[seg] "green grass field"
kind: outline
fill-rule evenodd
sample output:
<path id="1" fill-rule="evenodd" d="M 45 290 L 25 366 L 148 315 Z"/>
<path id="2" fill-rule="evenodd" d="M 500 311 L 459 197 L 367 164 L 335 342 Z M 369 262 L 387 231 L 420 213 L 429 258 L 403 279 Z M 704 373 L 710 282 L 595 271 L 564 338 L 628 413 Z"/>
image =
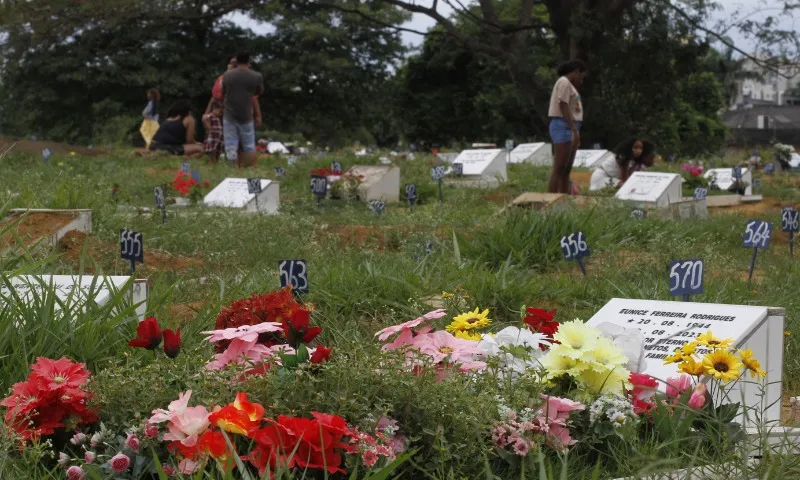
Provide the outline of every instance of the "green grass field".
<path id="1" fill-rule="evenodd" d="M 119 258 L 118 231 L 125 227 L 144 234 L 145 264 L 137 266 L 137 277 L 150 280 L 148 311 L 165 326 L 182 327 L 183 353 L 175 363 L 151 362 L 149 354 L 126 347 L 137 326 L 129 312 L 107 307 L 70 312 L 75 322 L 58 321 L 47 301 L 0 311 L 0 388 L 4 393 L 27 376 L 29 364 L 40 356 L 66 356 L 85 363 L 96 376 L 93 382 L 105 426 L 122 431 L 132 420 L 164 406 L 190 387 L 206 402 L 228 403 L 234 394 L 230 384 L 200 375 L 212 349 L 198 332 L 212 328 L 218 312 L 236 299 L 279 288 L 278 260 L 307 259 L 310 293 L 302 299 L 315 305 L 314 320 L 325 329 L 319 341 L 335 348 L 331 363 L 315 378 L 279 378 L 276 374 L 253 382 L 247 392 L 264 404 L 284 412 L 334 411 L 350 419 L 384 411 L 399 419 L 416 442 L 417 452 L 404 466 L 404 478 L 597 478 L 610 478 L 701 463 L 746 462 L 741 452 L 698 446 L 679 448 L 645 441 L 609 442 L 607 451 L 576 449 L 568 455 L 541 457 L 527 471 L 511 468 L 493 454 L 487 435 L 498 385 L 486 382 L 465 389 L 466 381 L 434 382 L 430 377 L 379 379 L 370 372 L 381 363 L 375 331 L 425 313 L 443 292 L 460 292 L 461 309 L 490 309 L 494 330 L 519 323 L 526 306 L 558 310 L 557 320 L 588 319 L 612 297 L 668 300 L 668 265 L 671 260 L 702 257 L 705 261 L 705 293 L 692 300 L 697 302 L 784 307 L 787 320 L 783 385 L 785 400 L 800 393 L 800 348 L 798 328 L 800 269 L 789 255 L 788 235 L 777 231 L 768 249 L 759 253 L 753 284 L 746 281 L 752 251 L 741 246 L 746 221 L 752 218 L 780 224 L 780 206 L 800 204 L 796 173 L 762 177 L 763 203 L 731 210 L 713 209 L 709 220 L 632 219 L 629 207 L 614 205 L 576 206 L 560 214 L 521 209 L 500 213 L 506 203 L 524 191 L 544 191 L 548 169 L 522 165 L 509 165 L 509 181 L 494 190 L 445 187 L 443 204 L 438 203 L 430 172 L 432 157 L 396 161 L 404 183 L 416 183 L 420 200 L 413 212 L 404 204 L 388 204 L 385 216 L 372 215 L 364 202 L 326 199 L 318 207 L 309 191 L 309 171 L 339 160 L 347 167 L 378 161 L 345 155 L 298 159 L 298 166 L 287 166 L 285 158 L 271 157 L 244 171 L 195 159 L 191 165 L 213 186 L 226 177 L 275 178 L 274 167 L 285 166 L 288 174 L 280 182 L 280 214 L 272 216 L 243 215 L 229 210 L 169 206 L 165 225 L 154 207 L 152 187 L 170 182 L 180 167 L 180 158 L 140 159 L 119 151 L 93 157 L 55 156 L 46 165 L 39 157 L 11 152 L 0 161 L 0 202 L 6 208 L 93 209 L 93 235 L 71 237 L 68 247 L 3 248 L 4 273 L 129 275 L 129 264 Z M 63 478 L 63 473 L 31 452 L 21 455 L 8 445 L 5 458 L 0 457 L 0 478 Z M 585 279 L 574 262 L 565 262 L 559 246 L 560 236 L 583 230 L 591 250 Z M 743 478 L 796 478 L 800 471 L 794 455 L 768 457 Z M 29 319 L 22 329 L 13 322 L 20 314 Z M 113 184 L 119 184 L 119 201 L 112 200 Z"/>

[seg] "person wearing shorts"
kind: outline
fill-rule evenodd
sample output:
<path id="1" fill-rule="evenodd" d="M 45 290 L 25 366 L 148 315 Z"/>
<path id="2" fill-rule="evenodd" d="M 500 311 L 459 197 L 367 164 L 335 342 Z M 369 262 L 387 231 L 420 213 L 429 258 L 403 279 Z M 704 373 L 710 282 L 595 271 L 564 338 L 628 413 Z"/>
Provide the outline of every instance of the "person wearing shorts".
<path id="1" fill-rule="evenodd" d="M 180 155 L 193 156 L 202 154 L 204 146 L 195 142 L 195 136 L 196 122 L 191 113 L 191 103 L 187 100 L 179 100 L 170 107 L 167 120 L 160 125 L 149 146 L 149 151 L 165 151 L 173 155 Z"/>
<path id="2" fill-rule="evenodd" d="M 254 110 L 252 99 L 264 91 L 262 74 L 250 70 L 250 55 L 246 53 L 241 53 L 237 55 L 237 66 L 224 74 L 222 82 L 222 87 L 224 98 L 224 111 L 223 132 L 226 157 L 228 161 L 237 161 L 239 166 L 255 164 L 256 152 Z M 240 159 L 239 147 L 242 153 Z"/>
<path id="3" fill-rule="evenodd" d="M 551 119 L 549 128 L 555 151 L 553 167 L 548 184 L 548 192 L 569 194 L 569 185 L 570 175 L 576 152 L 580 145 L 580 127 L 583 120 L 583 106 L 577 88 L 581 86 L 586 69 L 584 64 L 579 60 L 572 60 L 561 65 L 558 70 L 559 77 L 552 91 L 548 114 Z"/>

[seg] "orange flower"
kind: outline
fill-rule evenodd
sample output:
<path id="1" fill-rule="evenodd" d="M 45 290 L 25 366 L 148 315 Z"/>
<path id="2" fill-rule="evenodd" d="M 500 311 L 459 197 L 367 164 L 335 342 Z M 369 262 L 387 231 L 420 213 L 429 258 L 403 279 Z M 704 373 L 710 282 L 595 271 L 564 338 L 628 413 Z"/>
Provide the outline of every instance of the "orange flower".
<path id="1" fill-rule="evenodd" d="M 258 429 L 265 410 L 261 404 L 249 402 L 245 392 L 238 392 L 234 402 L 212 413 L 209 417 L 209 421 L 214 425 L 227 432 L 247 436 L 254 429 Z"/>
<path id="2" fill-rule="evenodd" d="M 250 420 L 256 422 L 260 420 L 263 416 L 265 411 L 263 406 L 257 403 L 252 403 L 248 401 L 246 392 L 238 392 L 235 400 L 232 405 L 237 409 L 246 412 Z"/>

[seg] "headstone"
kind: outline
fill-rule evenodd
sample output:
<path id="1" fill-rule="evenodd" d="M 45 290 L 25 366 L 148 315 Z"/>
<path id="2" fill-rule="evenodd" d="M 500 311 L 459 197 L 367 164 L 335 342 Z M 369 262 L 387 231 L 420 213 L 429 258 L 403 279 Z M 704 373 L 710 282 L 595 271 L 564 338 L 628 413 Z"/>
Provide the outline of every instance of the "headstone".
<path id="1" fill-rule="evenodd" d="M 448 152 L 441 152 L 436 155 L 436 156 L 443 161 L 449 163 L 453 163 L 459 155 L 458 153 Z"/>
<path id="2" fill-rule="evenodd" d="M 574 167 L 583 168 L 590 168 L 598 166 L 608 158 L 613 157 L 613 153 L 607 150 L 600 149 L 596 150 L 578 150 L 576 153 L 573 165 Z"/>
<path id="3" fill-rule="evenodd" d="M 767 374 L 765 381 L 766 398 L 760 398 L 760 384 L 747 381 L 739 382 L 743 397 L 733 388 L 731 402 L 736 402 L 743 398 L 746 406 L 755 408 L 764 407 L 764 421 L 778 421 L 780 417 L 784 330 L 784 311 L 763 307 L 614 298 L 586 322 L 596 327 L 604 323 L 609 323 L 627 329 L 638 328 L 645 336 L 643 365 L 640 371 L 664 382 L 669 378 L 679 376 L 677 364 L 664 365 L 664 358 L 686 343 L 695 339 L 697 335 L 710 330 L 716 337 L 734 339 L 733 346 L 740 349 L 751 349 Z M 660 391 L 665 391 L 665 384 L 660 382 Z"/>
<path id="4" fill-rule="evenodd" d="M 260 211 L 271 214 L 277 213 L 279 206 L 279 183 L 266 179 L 261 179 L 261 191 L 258 195 L 258 199 L 256 203 L 256 194 L 248 193 L 248 182 L 246 178 L 229 178 L 225 179 L 204 197 L 204 205 L 212 207 L 238 208 L 250 212 Z"/>
<path id="5" fill-rule="evenodd" d="M 790 164 L 791 168 L 796 168 L 800 167 L 800 154 L 796 153 L 792 153 L 789 162 L 789 166 Z"/>
<path id="6" fill-rule="evenodd" d="M 553 161 L 551 145 L 546 143 L 535 143 L 521 144 L 511 151 L 510 159 L 510 163 L 516 164 L 523 163 L 529 163 L 538 166 L 551 166 Z"/>
<path id="7" fill-rule="evenodd" d="M 100 306 L 104 306 L 116 292 L 123 290 L 132 278 L 127 276 L 110 276 L 106 277 L 83 275 L 24 275 L 9 278 L 10 285 L 23 302 L 33 301 L 38 295 L 40 299 L 44 289 L 53 288 L 57 297 L 62 303 L 69 299 L 68 306 L 73 306 L 79 303 L 83 305 L 91 301 Z M 129 300 L 134 307 L 139 321 L 144 320 L 147 308 L 146 302 L 148 293 L 147 279 L 134 279 L 128 294 Z M 0 289 L 0 302 L 14 301 L 8 284 L 1 284 Z M 54 306 L 57 311 L 62 310 L 57 301 Z"/>
<path id="8" fill-rule="evenodd" d="M 505 149 L 509 151 L 513 150 L 514 148 L 514 143 L 515 143 L 513 139 L 506 139 L 505 144 Z"/>
<path id="9" fill-rule="evenodd" d="M 715 183 L 722 191 L 726 191 L 734 184 L 733 172 L 733 168 L 713 168 L 708 170 L 703 174 L 704 178 L 710 181 L 712 177 L 715 177 Z M 745 195 L 752 195 L 752 172 L 747 168 L 741 168 L 741 175 L 742 181 L 746 183 Z"/>
<path id="10" fill-rule="evenodd" d="M 400 201 L 400 168 L 395 166 L 361 165 L 351 167 L 347 173 L 358 176 L 363 176 L 361 183 L 358 188 L 360 198 L 365 201 L 380 200 L 389 203 L 395 203 Z"/>
<path id="11" fill-rule="evenodd" d="M 466 150 L 460 153 L 453 163 L 461 163 L 463 166 L 463 176 L 468 177 L 499 178 L 503 180 L 507 180 L 506 152 L 502 149 L 477 149 L 475 150 Z"/>
<path id="12" fill-rule="evenodd" d="M 634 172 L 621 188 L 617 192 L 615 196 L 619 200 L 635 202 L 639 204 L 651 205 L 655 205 L 659 207 L 665 207 L 672 203 L 682 200 L 681 185 L 681 176 L 677 174 L 650 172 Z"/>

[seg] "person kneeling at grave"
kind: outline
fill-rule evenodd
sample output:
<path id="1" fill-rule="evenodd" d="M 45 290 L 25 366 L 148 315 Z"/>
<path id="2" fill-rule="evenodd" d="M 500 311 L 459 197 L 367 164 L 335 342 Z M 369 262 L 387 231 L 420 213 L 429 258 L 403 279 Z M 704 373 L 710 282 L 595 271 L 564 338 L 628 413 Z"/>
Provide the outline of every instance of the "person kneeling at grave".
<path id="1" fill-rule="evenodd" d="M 154 136 L 149 149 L 153 151 L 165 151 L 175 155 L 184 155 L 188 156 L 201 155 L 203 151 L 203 145 L 195 142 L 196 121 L 191 113 L 191 103 L 187 100 L 179 100 L 172 104 L 168 112 L 166 121 L 162 123 Z"/>
<path id="2" fill-rule="evenodd" d="M 590 191 L 598 191 L 607 188 L 617 188 L 623 185 L 634 172 L 643 170 L 653 165 L 655 157 L 655 147 L 651 142 L 635 137 L 630 137 L 617 146 L 614 150 L 614 154 L 601 163 L 593 172 L 590 183 Z"/>

